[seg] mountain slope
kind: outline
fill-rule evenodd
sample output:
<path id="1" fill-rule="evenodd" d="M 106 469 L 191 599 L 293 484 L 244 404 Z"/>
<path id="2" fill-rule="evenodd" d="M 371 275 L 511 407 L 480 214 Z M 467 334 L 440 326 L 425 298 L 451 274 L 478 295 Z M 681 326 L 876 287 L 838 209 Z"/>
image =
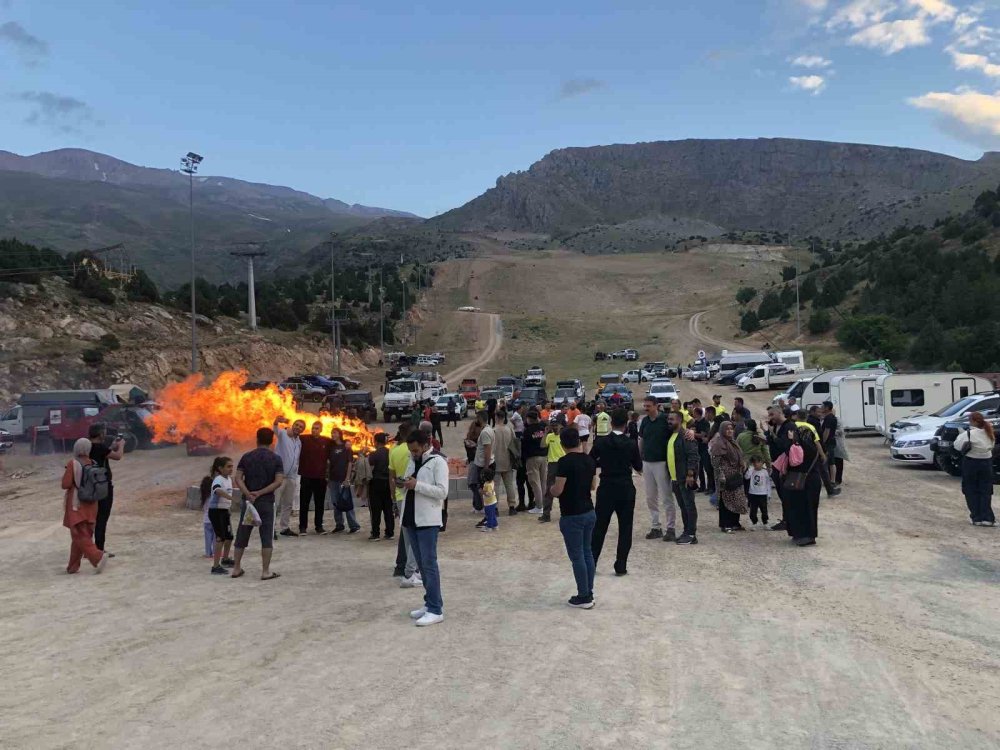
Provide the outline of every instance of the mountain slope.
<path id="1" fill-rule="evenodd" d="M 189 275 L 188 177 L 176 171 L 141 167 L 104 155 L 80 149 L 65 149 L 24 157 L 0 150 L 0 234 L 67 251 L 104 246 L 124 242 L 134 261 L 159 281 L 173 284 Z M 194 186 L 196 247 L 203 275 L 220 278 L 239 272 L 240 265 L 228 254 L 242 243 L 261 243 L 270 256 L 261 265 L 277 267 L 320 242 L 332 231 L 343 231 L 381 217 L 413 217 L 408 213 L 324 199 L 289 188 L 220 177 L 196 176 Z"/>
<path id="2" fill-rule="evenodd" d="M 691 140 L 555 150 L 526 170 L 499 178 L 495 187 L 461 207 L 428 221 L 442 228 L 464 230 L 512 230 L 562 233 L 600 224 L 614 225 L 644 218 L 667 217 L 703 221 L 730 230 L 764 229 L 828 237 L 869 237 L 908 221 L 932 221 L 970 204 L 978 193 L 1000 180 L 1000 162 L 993 153 L 973 162 L 935 153 L 902 148 L 783 139 Z"/>

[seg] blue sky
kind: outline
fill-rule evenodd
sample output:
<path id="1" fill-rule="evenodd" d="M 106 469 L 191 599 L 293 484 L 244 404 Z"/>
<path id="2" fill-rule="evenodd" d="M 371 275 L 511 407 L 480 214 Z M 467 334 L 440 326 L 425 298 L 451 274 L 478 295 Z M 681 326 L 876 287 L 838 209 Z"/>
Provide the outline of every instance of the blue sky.
<path id="1" fill-rule="evenodd" d="M 522 170 L 554 148 L 656 140 L 780 136 L 916 147 L 977 159 L 984 149 L 1000 149 L 1000 10 L 998 3 L 949 0 L 703 0 L 697 3 L 670 1 L 512 0 L 477 11 L 475 2 L 189 2 L 0 0 L 0 148 L 22 154 L 75 145 L 143 165 L 176 168 L 179 156 L 192 149 L 206 156 L 202 172 L 291 186 L 317 195 L 431 215 L 461 204 L 493 185 L 499 175 Z"/>

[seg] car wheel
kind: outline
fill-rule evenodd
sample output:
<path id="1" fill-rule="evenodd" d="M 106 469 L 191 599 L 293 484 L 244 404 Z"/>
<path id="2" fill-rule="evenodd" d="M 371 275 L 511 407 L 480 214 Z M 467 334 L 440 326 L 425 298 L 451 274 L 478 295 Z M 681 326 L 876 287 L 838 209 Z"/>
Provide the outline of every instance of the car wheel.
<path id="1" fill-rule="evenodd" d="M 942 453 L 935 453 L 934 458 L 935 465 L 941 470 L 955 477 L 961 476 L 961 468 L 959 462 L 952 460 L 952 458 Z"/>
<path id="2" fill-rule="evenodd" d="M 122 432 L 122 438 L 124 442 L 124 453 L 130 453 L 136 450 L 138 446 L 138 439 L 132 432 Z"/>
<path id="3" fill-rule="evenodd" d="M 747 384 L 749 385 L 745 386 L 745 391 L 750 392 L 752 392 L 756 390 L 755 386 L 752 384 Z"/>

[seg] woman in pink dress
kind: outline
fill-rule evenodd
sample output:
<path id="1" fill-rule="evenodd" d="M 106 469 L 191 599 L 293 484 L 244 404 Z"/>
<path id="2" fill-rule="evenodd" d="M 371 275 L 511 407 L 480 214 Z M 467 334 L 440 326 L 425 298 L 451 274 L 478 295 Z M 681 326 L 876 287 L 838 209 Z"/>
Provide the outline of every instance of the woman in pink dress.
<path id="1" fill-rule="evenodd" d="M 76 490 L 80 483 L 84 466 L 93 463 L 89 456 L 91 449 L 91 441 L 83 437 L 74 444 L 73 456 L 67 464 L 62 480 L 62 487 L 65 491 L 65 500 L 63 525 L 71 531 L 71 547 L 67 573 L 71 574 L 79 572 L 82 558 L 86 557 L 98 574 L 102 571 L 108 558 L 107 554 L 98 549 L 94 541 L 94 533 L 98 507 L 98 502 L 79 502 Z"/>

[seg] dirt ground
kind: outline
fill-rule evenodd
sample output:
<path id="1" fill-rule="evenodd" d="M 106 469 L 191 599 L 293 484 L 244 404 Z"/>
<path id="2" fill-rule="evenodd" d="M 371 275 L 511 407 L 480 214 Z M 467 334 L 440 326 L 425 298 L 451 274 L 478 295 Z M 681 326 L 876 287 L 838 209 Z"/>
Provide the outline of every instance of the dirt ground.
<path id="1" fill-rule="evenodd" d="M 687 548 L 643 539 L 649 520 L 640 491 L 629 576 L 615 578 L 607 553 L 598 566 L 596 609 L 581 612 L 564 606 L 574 583 L 556 523 L 540 525 L 533 516 L 502 517 L 498 535 L 479 534 L 471 510 L 456 502 L 439 549 L 447 621 L 430 629 L 415 629 L 405 613 L 421 603 L 419 591 L 400 589 L 390 577 L 396 547 L 355 534 L 278 541 L 273 566 L 283 577 L 263 583 L 254 576 L 258 548 L 248 551 L 249 575 L 238 581 L 210 576 L 202 552 L 201 513 L 183 510 L 183 487 L 201 478 L 211 459 L 186 457 L 177 449 L 131 454 L 116 469 L 116 504 L 108 544 L 117 554 L 103 575 L 62 573 L 69 546 L 58 487 L 62 458 L 10 456 L 0 480 L 0 669 L 9 687 L 0 694 L 0 748 L 106 747 L 503 748 L 996 748 L 1000 742 L 1000 607 L 997 603 L 1000 531 L 969 526 L 958 482 L 937 472 L 892 465 L 879 438 L 852 438 L 843 495 L 821 502 L 819 545 L 792 547 L 782 531 L 721 535 L 706 496 L 698 495 L 700 545 Z M 728 331 L 706 314 L 693 327 L 691 316 L 731 299 L 733 293 L 704 287 L 735 282 L 740 260 L 690 255 L 655 268 L 651 256 L 594 258 L 609 269 L 603 283 L 537 298 L 571 260 L 557 256 L 459 261 L 440 274 L 421 341 L 448 352 L 452 370 L 488 347 L 491 318 L 450 312 L 459 304 L 475 304 L 503 319 L 499 353 L 480 375 L 538 360 L 554 375 L 596 376 L 586 352 L 614 341 L 614 327 L 636 333 L 644 349 L 688 361 L 701 343 L 691 331 L 726 342 Z M 463 426 L 446 432 L 445 451 L 459 454 Z M 711 396 L 712 386 L 683 383 L 683 397 Z M 755 417 L 762 413 L 768 393 L 747 396 Z M 461 335 L 475 328 L 476 352 Z M 639 293 L 633 313 L 626 294 Z M 530 325 L 548 326 L 537 338 Z M 731 407 L 733 390 L 720 389 Z"/>

